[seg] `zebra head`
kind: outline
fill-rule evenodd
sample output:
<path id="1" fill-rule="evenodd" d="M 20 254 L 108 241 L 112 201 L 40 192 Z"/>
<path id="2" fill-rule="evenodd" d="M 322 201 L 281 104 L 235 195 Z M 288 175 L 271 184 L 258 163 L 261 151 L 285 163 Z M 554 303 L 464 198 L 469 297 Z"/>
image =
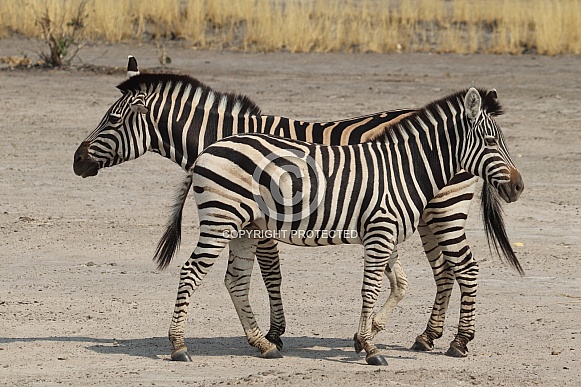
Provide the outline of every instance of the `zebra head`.
<path id="1" fill-rule="evenodd" d="M 503 113 L 497 98 L 497 92 L 493 89 L 489 91 L 478 90 L 470 87 L 464 98 L 464 109 L 467 121 L 468 129 L 466 140 L 466 146 L 460 157 L 460 162 L 465 170 L 475 175 L 480 176 L 497 189 L 500 196 L 508 203 L 517 201 L 524 188 L 523 179 L 514 164 L 507 149 L 503 135 L 494 117 Z"/>
<path id="2" fill-rule="evenodd" d="M 145 115 L 148 111 L 146 104 L 145 93 L 139 90 L 121 90 L 122 95 L 108 110 L 97 127 L 80 145 L 74 155 L 73 169 L 76 175 L 84 177 L 95 176 L 101 168 L 113 166 L 138 157 L 144 154 L 147 150 L 150 137 L 145 124 Z M 136 59 L 129 55 L 127 73 L 130 78 L 139 75 Z"/>

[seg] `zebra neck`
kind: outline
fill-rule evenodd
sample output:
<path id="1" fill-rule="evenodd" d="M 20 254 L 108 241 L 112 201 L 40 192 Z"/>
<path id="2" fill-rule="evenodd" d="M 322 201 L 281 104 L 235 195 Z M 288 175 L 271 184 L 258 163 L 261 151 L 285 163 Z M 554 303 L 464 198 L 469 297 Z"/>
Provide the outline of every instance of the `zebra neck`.
<path id="1" fill-rule="evenodd" d="M 456 150 L 461 145 L 462 139 L 458 139 L 456 135 L 459 131 L 453 131 L 441 125 L 427 125 L 423 122 L 419 129 L 417 123 L 408 123 L 393 129 L 386 135 L 385 156 L 386 167 L 393 171 L 392 175 L 397 179 L 403 179 L 402 184 L 412 195 L 426 204 L 437 195 L 440 190 L 446 186 L 456 173 L 460 170 Z M 450 132 L 448 136 L 446 131 Z"/>
<path id="2" fill-rule="evenodd" d="M 203 110 L 197 108 L 195 113 L 187 119 L 176 118 L 175 114 L 170 116 L 169 112 L 161 112 L 157 119 L 151 118 L 151 123 L 145 126 L 151 128 L 149 135 L 150 139 L 149 150 L 171 160 L 179 165 L 186 171 L 190 169 L 199 154 L 208 146 L 223 138 L 240 133 L 253 132 L 261 132 L 262 122 L 259 116 L 235 116 L 230 113 Z"/>

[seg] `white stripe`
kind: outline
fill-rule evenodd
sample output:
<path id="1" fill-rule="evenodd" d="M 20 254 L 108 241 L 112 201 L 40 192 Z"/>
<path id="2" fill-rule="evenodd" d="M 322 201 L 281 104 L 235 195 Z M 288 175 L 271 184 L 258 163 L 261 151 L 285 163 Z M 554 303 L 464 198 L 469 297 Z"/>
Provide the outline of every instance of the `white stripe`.
<path id="1" fill-rule="evenodd" d="M 219 104 L 218 105 L 218 113 L 223 113 L 225 112 L 228 100 L 228 99 L 227 95 L 223 95 L 220 100 Z"/>
<path id="2" fill-rule="evenodd" d="M 164 157 L 168 157 L 167 156 L 165 152 L 165 148 L 163 146 L 163 140 L 159 131 L 160 130 L 155 130 L 157 138 L 158 148 L 159 153 Z M 155 106 L 160 98 L 161 96 L 160 92 L 161 90 L 161 85 L 162 84 L 158 85 L 154 93 L 153 92 L 154 98 L 152 101 L 151 106 Z M 158 122 L 159 121 L 159 117 L 155 117 L 153 114 L 154 112 L 152 108 L 151 113 L 151 117 L 154 122 Z"/>
<path id="3" fill-rule="evenodd" d="M 192 89 L 192 88 L 191 84 L 187 84 L 184 90 L 182 97 L 180 101 L 180 108 L 178 112 L 177 118 L 178 122 L 180 120 L 183 113 L 184 106 L 185 106 L 190 96 Z"/>
<path id="4" fill-rule="evenodd" d="M 242 106 L 240 101 L 236 101 L 232 109 L 232 113 L 231 111 L 232 116 L 237 117 L 240 113 Z"/>
<path id="5" fill-rule="evenodd" d="M 204 148 L 203 140 L 205 137 L 205 133 L 207 129 L 207 124 L 211 109 L 214 103 L 215 99 L 215 95 L 211 90 L 207 96 L 206 101 L 204 105 L 204 114 L 200 130 L 199 138 L 200 140 L 198 144 L 198 154 L 202 152 Z"/>

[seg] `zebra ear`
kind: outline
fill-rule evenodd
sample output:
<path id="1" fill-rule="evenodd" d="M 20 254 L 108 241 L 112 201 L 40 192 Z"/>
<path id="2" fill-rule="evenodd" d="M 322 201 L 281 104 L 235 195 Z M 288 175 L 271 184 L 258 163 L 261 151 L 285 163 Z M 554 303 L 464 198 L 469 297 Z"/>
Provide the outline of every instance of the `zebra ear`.
<path id="1" fill-rule="evenodd" d="M 133 56 L 129 55 L 128 57 L 127 74 L 129 78 L 140 74 L 137 63 L 136 59 Z"/>
<path id="2" fill-rule="evenodd" d="M 480 93 L 476 89 L 472 87 L 467 91 L 464 101 L 464 106 L 466 111 L 467 117 L 471 120 L 469 121 L 475 122 L 479 116 L 481 112 L 481 102 L 482 104 Z"/>
<path id="3" fill-rule="evenodd" d="M 138 113 L 144 114 L 148 112 L 148 108 L 145 105 L 145 94 L 141 93 L 138 93 L 133 99 L 130 104 L 130 108 L 133 112 Z"/>
<path id="4" fill-rule="evenodd" d="M 496 89 L 492 89 L 488 91 L 486 96 L 495 100 L 499 99 L 498 98 Z"/>

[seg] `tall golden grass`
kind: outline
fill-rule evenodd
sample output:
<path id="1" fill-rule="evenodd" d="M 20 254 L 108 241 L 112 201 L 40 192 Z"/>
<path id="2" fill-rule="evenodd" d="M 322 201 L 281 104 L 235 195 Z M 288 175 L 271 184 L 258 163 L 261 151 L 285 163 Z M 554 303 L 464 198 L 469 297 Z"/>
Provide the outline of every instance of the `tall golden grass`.
<path id="1" fill-rule="evenodd" d="M 87 5 L 87 15 L 82 35 L 83 40 L 113 42 L 150 39 L 180 39 L 199 48 L 225 48 L 255 51 L 328 52 L 332 51 L 377 52 L 414 51 L 418 52 L 499 53 L 518 54 L 528 52 L 550 55 L 565 54 L 581 54 L 581 0 L 234 0 L 168 0 L 146 1 L 118 0 L 91 0 Z M 40 32 L 35 24 L 35 16 L 47 9 L 55 28 L 65 28 L 81 0 L 2 0 L 0 16 L 0 38 L 14 32 L 30 37 L 38 37 Z"/>

